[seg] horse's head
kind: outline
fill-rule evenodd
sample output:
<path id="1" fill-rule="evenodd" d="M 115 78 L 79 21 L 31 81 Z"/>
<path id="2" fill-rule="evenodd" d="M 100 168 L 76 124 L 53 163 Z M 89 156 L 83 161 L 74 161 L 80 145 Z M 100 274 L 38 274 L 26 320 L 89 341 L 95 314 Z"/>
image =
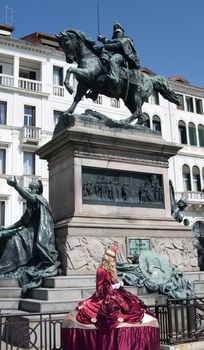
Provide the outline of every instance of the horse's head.
<path id="1" fill-rule="evenodd" d="M 60 33 L 60 34 L 56 35 L 57 39 L 58 37 L 60 47 L 62 48 L 65 53 L 66 57 L 66 61 L 69 63 L 78 62 L 85 52 L 87 53 L 87 49 L 89 52 L 93 52 L 93 47 L 96 43 L 91 39 L 84 33 L 78 30 L 71 30 L 71 29 Z"/>
<path id="2" fill-rule="evenodd" d="M 56 36 L 58 39 L 60 47 L 62 48 L 66 56 L 66 61 L 71 64 L 72 63 L 75 61 L 76 63 L 77 61 L 77 56 L 76 52 L 77 44 L 76 35 L 73 34 L 68 31 L 64 31 L 66 32 L 61 32 L 57 35 Z"/>

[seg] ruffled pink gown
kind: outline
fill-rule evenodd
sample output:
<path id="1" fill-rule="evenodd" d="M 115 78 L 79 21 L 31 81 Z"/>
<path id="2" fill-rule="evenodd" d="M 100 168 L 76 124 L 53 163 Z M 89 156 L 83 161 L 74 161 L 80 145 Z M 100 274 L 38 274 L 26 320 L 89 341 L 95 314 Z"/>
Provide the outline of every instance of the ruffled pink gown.
<path id="1" fill-rule="evenodd" d="M 77 305 L 78 313 L 76 319 L 80 322 L 86 324 L 94 323 L 97 328 L 105 332 L 106 332 L 116 327 L 119 323 L 123 322 L 130 323 L 134 323 L 141 322 L 145 312 L 153 317 L 154 315 L 152 312 L 148 310 L 143 301 L 133 294 L 129 292 L 122 287 L 118 289 L 113 289 L 112 285 L 117 282 L 113 280 L 109 272 L 106 271 L 103 267 L 99 267 L 97 271 L 96 280 L 96 290 L 94 294 L 89 298 L 81 302 Z"/>

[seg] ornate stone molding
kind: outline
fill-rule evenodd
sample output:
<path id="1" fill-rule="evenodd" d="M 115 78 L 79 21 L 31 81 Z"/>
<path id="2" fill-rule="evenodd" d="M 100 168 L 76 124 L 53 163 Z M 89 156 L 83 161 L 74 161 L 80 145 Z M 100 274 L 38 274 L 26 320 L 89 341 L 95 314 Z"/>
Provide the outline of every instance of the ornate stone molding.
<path id="1" fill-rule="evenodd" d="M 185 238 L 171 239 L 168 238 L 164 239 L 152 239 L 151 242 L 153 250 L 162 256 L 168 258 L 170 265 L 179 270 L 184 271 L 194 271 L 198 269 L 197 249 L 193 245 L 193 239 Z"/>
<path id="2" fill-rule="evenodd" d="M 98 267 L 106 248 L 114 246 L 113 245 L 114 240 L 108 237 L 76 237 L 78 236 L 70 237 L 67 236 L 63 244 L 61 240 L 63 238 L 59 235 L 57 238 L 57 244 L 60 255 L 60 258 L 62 262 L 62 268 L 65 274 L 66 273 L 71 270 L 77 271 L 88 272 L 94 272 Z M 125 261 L 126 253 L 125 239 L 119 238 L 117 240 L 120 248 L 120 252 L 117 258 L 121 261 Z"/>
<path id="3" fill-rule="evenodd" d="M 3 45 L 9 47 L 21 49 L 38 53 L 60 57 L 64 58 L 64 54 L 62 51 L 53 49 L 51 48 L 43 47 L 43 46 L 36 43 L 26 42 L 28 41 L 18 39 L 10 38 L 6 37 L 6 38 L 1 37 L 0 40 L 0 45 L 3 46 Z"/>
<path id="4" fill-rule="evenodd" d="M 170 81 L 168 81 L 173 90 L 174 90 L 179 93 L 187 94 L 192 95 L 196 97 L 204 98 L 204 90 L 203 88 L 195 87 L 190 85 L 180 84 L 182 83 L 173 82 L 169 80 Z"/>
<path id="5" fill-rule="evenodd" d="M 160 166 L 164 168 L 168 168 L 169 167 L 168 162 L 162 161 L 157 161 L 149 159 L 144 159 L 132 157 L 133 158 L 127 157 L 124 156 L 124 157 L 117 155 L 111 155 L 100 153 L 83 152 L 81 151 L 75 150 L 74 152 L 74 156 L 77 157 L 81 158 L 94 159 L 98 160 L 98 159 L 102 160 L 113 161 L 123 163 L 128 163 L 144 165 L 144 164 L 153 166 L 157 167 Z"/>

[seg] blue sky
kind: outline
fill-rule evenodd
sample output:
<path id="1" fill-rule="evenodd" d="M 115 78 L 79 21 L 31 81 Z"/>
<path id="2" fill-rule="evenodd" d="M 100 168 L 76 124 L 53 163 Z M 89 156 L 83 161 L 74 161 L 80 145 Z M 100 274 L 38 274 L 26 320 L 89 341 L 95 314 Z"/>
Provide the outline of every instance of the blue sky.
<path id="1" fill-rule="evenodd" d="M 125 33 L 134 39 L 136 49 L 140 57 L 142 66 L 147 67 L 159 75 L 164 75 L 166 78 L 174 75 L 179 75 L 183 77 L 193 85 L 197 86 L 204 87 L 204 45 L 203 41 L 204 33 L 204 0 L 99 0 L 100 8 L 100 30 L 103 35 L 111 37 L 112 33 L 112 26 L 115 20 L 119 21 L 125 28 Z M 91 37 L 96 40 L 97 36 L 97 17 L 96 12 L 97 4 L 97 0 L 0 0 L 0 23 L 5 23 L 6 19 L 5 6 L 13 9 L 13 25 L 17 28 L 14 36 L 18 38 L 37 31 L 55 34 L 65 29 L 79 29 L 85 32 Z M 7 20 L 10 21 L 10 12 L 8 9 L 7 16 Z"/>

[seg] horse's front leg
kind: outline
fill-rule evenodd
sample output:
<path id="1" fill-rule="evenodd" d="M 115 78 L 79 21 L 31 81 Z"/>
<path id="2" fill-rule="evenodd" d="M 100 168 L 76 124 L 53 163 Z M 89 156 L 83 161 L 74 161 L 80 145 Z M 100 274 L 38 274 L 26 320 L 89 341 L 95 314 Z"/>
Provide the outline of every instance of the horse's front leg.
<path id="1" fill-rule="evenodd" d="M 124 120 L 121 120 L 121 122 L 125 124 L 129 124 L 135 120 L 136 119 L 138 119 L 137 124 L 142 125 L 143 125 L 146 119 L 145 118 L 143 115 L 142 110 L 142 102 L 143 102 L 141 97 L 137 95 L 135 95 L 129 100 L 131 101 L 126 101 L 125 104 L 132 113 L 132 115 Z"/>
<path id="2" fill-rule="evenodd" d="M 70 84 L 70 77 L 73 73 L 78 81 L 82 79 L 83 81 L 83 79 L 87 80 L 91 79 L 91 73 L 89 69 L 87 68 L 83 68 L 69 67 L 67 71 L 65 79 L 64 84 L 69 93 L 72 94 L 74 91 L 73 87 Z"/>
<path id="3" fill-rule="evenodd" d="M 64 82 L 64 84 L 67 90 L 71 95 L 74 91 L 73 87 L 71 86 L 69 80 L 70 82 L 70 77 L 73 72 L 72 71 L 72 67 L 70 67 L 67 69 L 66 76 Z"/>
<path id="4" fill-rule="evenodd" d="M 73 114 L 73 113 L 75 110 L 77 105 L 81 100 L 82 98 L 86 93 L 88 89 L 81 83 L 79 83 L 77 89 L 76 95 L 75 95 L 73 103 L 72 102 L 71 106 L 68 108 L 69 109 L 62 114 L 69 116 L 67 115 Z"/>

